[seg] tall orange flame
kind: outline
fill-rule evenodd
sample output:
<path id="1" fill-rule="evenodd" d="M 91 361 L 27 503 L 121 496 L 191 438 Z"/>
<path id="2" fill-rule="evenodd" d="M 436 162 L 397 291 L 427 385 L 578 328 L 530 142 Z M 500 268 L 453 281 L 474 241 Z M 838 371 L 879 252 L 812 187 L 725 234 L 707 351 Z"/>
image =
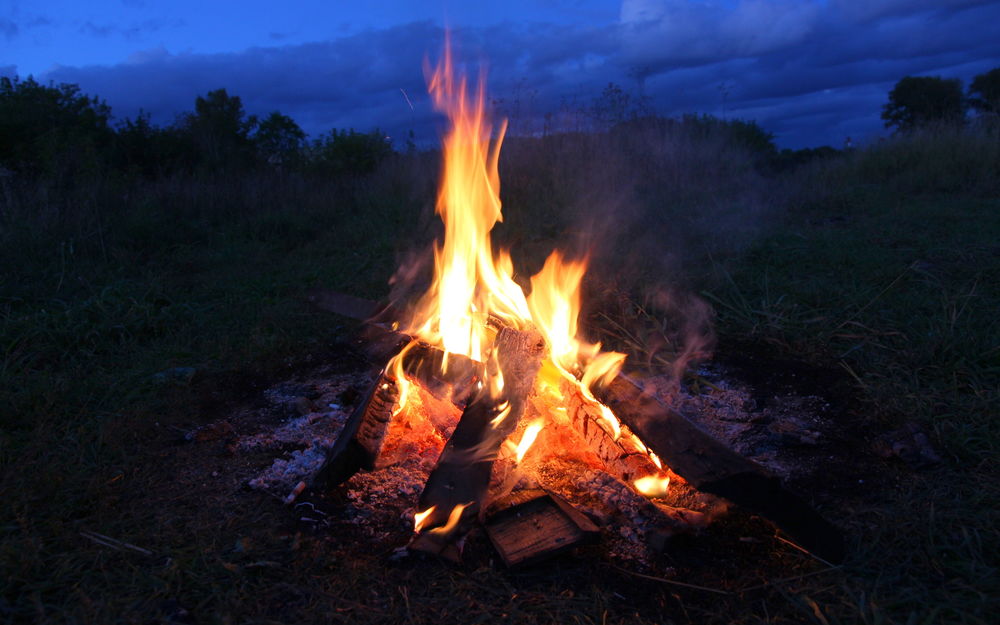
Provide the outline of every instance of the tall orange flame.
<path id="1" fill-rule="evenodd" d="M 442 60 L 429 76 L 429 89 L 436 108 L 447 114 L 451 125 L 443 140 L 443 173 L 435 209 L 444 223 L 444 238 L 434 247 L 435 275 L 429 288 L 418 301 L 407 330 L 450 354 L 461 354 L 482 363 L 497 355 L 490 352 L 494 332 L 490 327 L 491 316 L 516 329 L 531 323 L 546 337 L 549 363 L 542 368 L 576 385 L 588 400 L 600 406 L 602 418 L 616 438 L 624 431 L 615 414 L 596 400 L 588 388 L 617 374 L 625 355 L 601 350 L 601 346 L 578 339 L 580 285 L 587 268 L 587 259 L 567 260 L 558 251 L 551 254 L 538 274 L 532 277 L 530 296 L 514 281 L 514 266 L 508 251 L 494 249 L 490 232 L 502 218 L 498 161 L 507 124 L 501 123 L 495 130 L 486 114 L 485 80 L 482 73 L 471 95 L 467 78 L 455 69 L 447 39 Z M 483 385 L 493 397 L 499 397 L 504 384 L 498 367 L 486 367 L 488 377 Z M 519 461 L 533 442 L 542 425 L 533 423 L 525 432 L 516 453 Z M 388 368 L 402 381 L 401 357 Z M 501 424 L 510 409 L 502 406 L 493 426 Z M 650 490 L 660 492 L 661 477 L 650 476 L 652 486 Z M 639 442 L 637 447 L 647 452 L 659 467 L 659 461 Z M 403 384 L 401 404 L 405 401 L 407 387 Z M 418 529 L 424 517 L 417 516 Z"/>

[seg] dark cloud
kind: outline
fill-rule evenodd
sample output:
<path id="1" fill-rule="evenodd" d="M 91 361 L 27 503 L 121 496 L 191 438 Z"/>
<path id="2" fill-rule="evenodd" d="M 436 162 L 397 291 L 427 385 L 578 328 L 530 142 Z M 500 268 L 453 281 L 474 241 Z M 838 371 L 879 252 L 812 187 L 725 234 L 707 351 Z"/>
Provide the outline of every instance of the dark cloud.
<path id="1" fill-rule="evenodd" d="M 115 24 L 96 24 L 88 20 L 79 27 L 80 33 L 99 38 L 106 38 L 114 36 L 121 36 L 128 40 L 137 40 L 146 35 L 154 33 L 168 27 L 177 27 L 184 23 L 178 20 L 149 19 L 126 26 Z"/>
<path id="2" fill-rule="evenodd" d="M 864 1 L 852 0 L 831 0 L 831 8 L 840 13 L 853 22 L 862 23 L 889 16 L 901 16 L 932 12 L 942 13 L 958 11 L 966 8 L 992 4 L 993 0 L 868 0 Z"/>
<path id="3" fill-rule="evenodd" d="M 785 0 L 742 0 L 734 5 L 689 3 L 683 0 L 638 0 L 623 4 L 622 53 L 616 60 L 622 67 L 641 66 L 645 71 L 647 90 L 662 107 L 690 106 L 717 113 L 723 106 L 721 92 L 725 90 L 728 109 L 734 114 L 756 119 L 776 133 L 783 144 L 795 147 L 823 142 L 837 143 L 838 131 L 849 126 L 854 137 L 874 135 L 883 128 L 878 114 L 890 88 L 902 76 L 936 74 L 965 80 L 1000 63 L 1000 41 L 991 25 L 1000 22 L 1000 3 L 971 0 L 882 0 L 874 2 L 789 3 Z"/>
<path id="4" fill-rule="evenodd" d="M 4 18 L 0 18 L 0 33 L 9 41 L 14 39 L 19 34 L 19 26 L 14 22 Z"/>
<path id="5" fill-rule="evenodd" d="M 778 136 L 782 145 L 797 147 L 827 143 L 839 145 L 848 133 L 857 140 L 881 131 L 880 109 L 893 83 L 907 74 L 935 74 L 966 79 L 1000 64 L 1000 40 L 990 25 L 1000 23 L 1000 2 L 879 0 L 864 5 L 847 1 L 740 0 L 727 3 L 695 3 L 688 0 L 629 0 L 623 4 L 621 23 L 599 26 L 510 23 L 456 29 L 452 37 L 456 56 L 473 73 L 482 62 L 489 68 L 490 95 L 502 101 L 503 112 L 528 118 L 550 112 L 582 112 L 610 81 L 644 94 L 663 113 L 704 112 L 755 119 Z M 422 67 L 425 56 L 437 57 L 443 44 L 443 29 L 428 21 L 348 33 L 326 42 L 255 48 L 227 54 L 172 53 L 161 47 L 137 52 L 119 66 L 58 67 L 44 78 L 79 84 L 85 91 L 106 98 L 118 115 L 133 115 L 142 108 L 162 123 L 193 107 L 194 97 L 221 86 L 241 97 L 250 113 L 263 114 L 276 109 L 293 116 L 311 135 L 346 126 L 366 130 L 377 126 L 399 138 L 412 128 L 422 140 L 432 141 L 441 122 L 427 98 Z M 526 122 L 521 131 L 540 127 Z"/>

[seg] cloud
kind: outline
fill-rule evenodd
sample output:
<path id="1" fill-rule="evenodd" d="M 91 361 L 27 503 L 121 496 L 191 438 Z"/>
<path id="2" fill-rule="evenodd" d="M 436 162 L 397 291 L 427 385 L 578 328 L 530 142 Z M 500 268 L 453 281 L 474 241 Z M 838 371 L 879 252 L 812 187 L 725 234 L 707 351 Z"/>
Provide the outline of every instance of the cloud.
<path id="1" fill-rule="evenodd" d="M 378 30 L 369 30 L 326 42 L 250 49 L 239 53 L 215 54 L 171 53 L 161 46 L 132 54 L 126 62 L 115 66 L 59 67 L 46 74 L 44 79 L 79 84 L 84 91 L 105 97 L 118 115 L 132 116 L 141 108 L 162 123 L 171 121 L 178 112 L 190 110 L 196 96 L 219 87 L 241 97 L 249 113 L 263 114 L 276 109 L 295 118 L 312 135 L 338 127 L 353 127 L 364 131 L 377 126 L 401 137 L 411 128 L 431 139 L 438 118 L 427 99 L 422 60 L 429 55 L 435 59 L 441 50 L 444 30 L 428 21 Z M 499 97 L 511 92 L 517 83 L 550 84 L 553 91 L 577 89 L 579 73 L 589 63 L 583 56 L 613 53 L 611 38 L 598 40 L 569 26 L 559 31 L 531 27 L 499 26 L 486 29 L 458 29 L 454 35 L 457 58 L 464 59 L 471 73 L 477 71 L 479 59 L 489 60 L 491 93 Z M 413 105 L 412 110 L 399 89 L 404 89 Z"/>
<path id="2" fill-rule="evenodd" d="M 168 27 L 175 27 L 183 25 L 183 20 L 146 19 L 140 22 L 135 22 L 128 26 L 123 26 L 116 24 L 96 24 L 88 20 L 81 25 L 78 29 L 80 33 L 99 38 L 106 38 L 114 36 L 121 36 L 128 40 L 136 40 L 146 35 L 154 33 Z"/>
<path id="3" fill-rule="evenodd" d="M 841 143 L 845 134 L 858 138 L 881 131 L 880 108 L 895 81 L 908 74 L 935 74 L 966 79 L 1000 64 L 1000 43 L 988 25 L 1000 22 L 1000 4 L 960 0 L 938 2 L 882 0 L 872 3 L 870 12 L 849 12 L 848 0 L 738 0 L 712 3 L 683 0 L 625 0 L 619 22 L 593 26 L 520 22 L 456 29 L 452 36 L 456 56 L 473 74 L 482 61 L 489 69 L 490 97 L 504 100 L 503 111 L 529 118 L 562 109 L 584 110 L 610 81 L 643 93 L 661 113 L 705 112 L 758 120 L 787 147 Z M 412 128 L 422 140 L 433 141 L 442 122 L 427 98 L 422 66 L 426 55 L 436 60 L 443 42 L 443 29 L 429 21 L 346 33 L 328 41 L 254 48 L 225 54 L 193 54 L 158 47 L 136 51 L 121 65 L 57 68 L 43 79 L 79 84 L 85 92 L 105 97 L 118 116 L 133 116 L 142 108 L 163 124 L 192 109 L 195 97 L 219 87 L 241 97 L 248 112 L 262 115 L 276 109 L 291 116 L 311 135 L 337 128 L 382 129 L 401 138 Z"/>
<path id="4" fill-rule="evenodd" d="M 627 61 L 636 65 L 666 66 L 712 62 L 720 59 L 754 56 L 799 43 L 812 33 L 822 13 L 819 3 L 788 0 L 741 0 L 734 6 L 716 3 L 700 3 L 687 0 L 624 0 L 621 12 L 623 53 Z"/>
<path id="5" fill-rule="evenodd" d="M 9 41 L 13 40 L 19 33 L 19 26 L 14 22 L 4 18 L 0 18 L 0 33 Z"/>
<path id="6" fill-rule="evenodd" d="M 831 0 L 831 8 L 853 22 L 858 23 L 865 23 L 876 19 L 893 16 L 904 16 L 930 12 L 943 13 L 956 11 L 977 6 L 993 4 L 995 0 L 868 0 L 863 2 L 856 0 Z"/>

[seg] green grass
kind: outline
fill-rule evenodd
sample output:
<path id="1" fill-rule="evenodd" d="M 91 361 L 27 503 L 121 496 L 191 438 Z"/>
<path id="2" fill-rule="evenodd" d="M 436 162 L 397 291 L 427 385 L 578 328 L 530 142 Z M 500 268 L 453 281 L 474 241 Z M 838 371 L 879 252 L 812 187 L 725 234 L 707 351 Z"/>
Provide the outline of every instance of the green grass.
<path id="1" fill-rule="evenodd" d="M 750 345 L 848 372 L 869 427 L 859 439 L 912 419 L 930 432 L 946 463 L 927 471 L 896 470 L 896 482 L 837 514 L 852 536 L 853 552 L 843 571 L 776 585 L 763 597 L 717 598 L 619 574 L 600 558 L 554 564 L 523 574 L 417 565 L 384 566 L 384 553 L 361 558 L 344 543 L 288 533 L 287 513 L 248 496 L 200 491 L 197 476 L 186 475 L 172 428 L 208 422 L 258 388 L 349 334 L 351 324 L 308 307 L 304 294 L 316 285 L 373 298 L 382 297 L 401 253 L 432 238 L 433 167 L 424 160 L 396 163 L 368 179 L 344 183 L 286 177 L 269 180 L 176 180 L 130 186 L 113 180 L 63 194 L 22 187 L 3 213 L 0 255 L 0 465 L 0 570 L 0 619 L 18 622 L 168 622 L 177 600 L 203 623 L 322 621 L 366 622 L 656 622 L 987 623 L 1000 606 L 997 455 L 1000 394 L 1000 208 L 992 175 L 998 161 L 992 143 L 945 134 L 908 139 L 794 172 L 783 179 L 766 179 L 737 165 L 710 170 L 710 150 L 699 153 L 698 174 L 686 173 L 674 147 L 661 146 L 656 167 L 671 174 L 628 181 L 627 150 L 611 146 L 585 178 L 597 186 L 580 190 L 579 149 L 518 144 L 529 165 L 506 164 L 509 218 L 502 236 L 534 262 L 579 219 L 616 225 L 595 257 L 608 275 L 643 267 L 615 286 L 633 303 L 666 267 L 714 305 L 720 350 Z M 100 548 L 80 537 L 81 530 L 95 531 L 170 555 L 168 561 Z M 193 384 L 158 384 L 152 376 L 174 367 L 195 367 Z M 933 167 L 944 155 L 978 154 L 977 167 Z M 647 262 L 657 248 L 682 249 L 681 260 Z M 652 306 L 633 318 L 654 324 L 666 311 Z M 608 310 L 618 323 L 630 317 L 622 310 Z"/>
<path id="2" fill-rule="evenodd" d="M 947 459 L 942 467 L 915 474 L 886 494 L 890 499 L 850 520 L 865 540 L 854 569 L 858 577 L 844 598 L 864 595 L 873 605 L 852 614 L 853 605 L 843 606 L 852 620 L 894 622 L 986 622 L 997 604 L 1000 513 L 992 502 L 1000 500 L 996 466 L 1000 440 L 1000 385 L 1000 287 L 1000 254 L 995 233 L 1000 232 L 1000 204 L 998 200 L 941 196 L 910 198 L 875 193 L 848 213 L 798 213 L 780 232 L 762 241 L 738 261 L 718 266 L 718 284 L 705 294 L 717 305 L 720 330 L 728 337 L 752 338 L 778 345 L 781 352 L 824 363 L 837 363 L 854 377 L 873 428 L 913 420 L 930 432 Z M 879 581 L 875 591 L 867 585 Z"/>

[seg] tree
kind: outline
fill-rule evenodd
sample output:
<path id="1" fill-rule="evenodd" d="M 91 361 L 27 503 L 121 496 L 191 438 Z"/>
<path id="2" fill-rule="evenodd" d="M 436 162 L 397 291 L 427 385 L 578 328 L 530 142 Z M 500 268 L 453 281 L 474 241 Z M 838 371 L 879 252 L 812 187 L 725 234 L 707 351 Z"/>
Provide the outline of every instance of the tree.
<path id="1" fill-rule="evenodd" d="M 335 129 L 314 141 L 311 147 L 313 164 L 323 172 L 338 175 L 359 175 L 373 172 L 381 162 L 393 153 L 392 145 L 384 133 L 377 128 L 367 133 L 361 133 L 354 130 L 341 130 Z"/>
<path id="2" fill-rule="evenodd" d="M 958 79 L 946 79 L 939 77 L 921 77 L 907 76 L 897 82 L 889 94 L 889 102 L 883 106 L 881 117 L 884 121 L 887 128 L 895 126 L 898 130 L 907 131 L 934 122 L 958 122 L 964 118 L 965 108 L 961 83 Z"/>
<path id="3" fill-rule="evenodd" d="M 230 96 L 225 89 L 216 89 L 196 98 L 195 112 L 183 118 L 183 123 L 199 151 L 200 161 L 212 169 L 227 169 L 245 165 L 253 156 L 250 133 L 258 124 L 255 116 L 246 116 L 241 99 L 237 96 Z"/>
<path id="4" fill-rule="evenodd" d="M 109 124 L 111 109 L 97 98 L 81 94 L 78 86 L 73 84 L 41 85 L 30 77 L 25 80 L 3 77 L 0 81 L 0 164 L 13 170 L 62 178 L 86 170 L 93 170 L 101 165 L 101 154 L 113 137 Z"/>
<path id="5" fill-rule="evenodd" d="M 261 157 L 271 163 L 286 164 L 296 159 L 306 139 L 306 134 L 293 119 L 274 110 L 257 127 L 253 136 L 253 140 Z"/>
<path id="6" fill-rule="evenodd" d="M 969 104 L 979 112 L 985 114 L 1000 114 L 1000 66 L 975 77 L 969 87 Z"/>

